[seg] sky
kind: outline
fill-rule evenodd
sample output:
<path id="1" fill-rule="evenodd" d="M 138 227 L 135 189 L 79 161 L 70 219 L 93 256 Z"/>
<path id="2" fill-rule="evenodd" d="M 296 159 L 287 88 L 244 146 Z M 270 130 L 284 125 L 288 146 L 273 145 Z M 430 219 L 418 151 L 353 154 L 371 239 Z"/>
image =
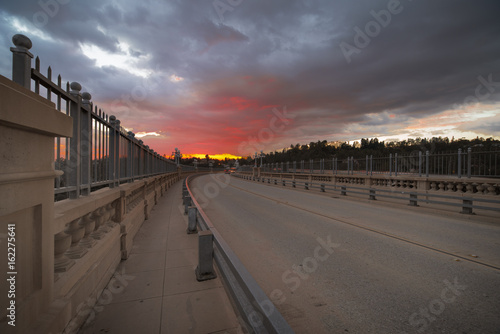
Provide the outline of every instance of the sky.
<path id="1" fill-rule="evenodd" d="M 41 60 L 42 74 L 50 64 L 53 73 L 61 74 L 63 81 L 78 81 L 92 96 L 92 101 L 109 115 L 115 115 L 126 129 L 132 131 L 156 152 L 169 155 L 177 146 L 183 154 L 229 154 L 237 156 L 253 155 L 257 151 L 268 152 L 320 140 L 335 141 L 351 141 L 375 137 L 387 141 L 421 137 L 500 138 L 500 2 L 496 0 L 465 1 L 461 0 L 199 0 L 87 0 L 17 0 L 0 2 L 0 75 L 11 78 L 11 36 L 20 33 L 29 37 L 33 44 L 31 52 Z"/>

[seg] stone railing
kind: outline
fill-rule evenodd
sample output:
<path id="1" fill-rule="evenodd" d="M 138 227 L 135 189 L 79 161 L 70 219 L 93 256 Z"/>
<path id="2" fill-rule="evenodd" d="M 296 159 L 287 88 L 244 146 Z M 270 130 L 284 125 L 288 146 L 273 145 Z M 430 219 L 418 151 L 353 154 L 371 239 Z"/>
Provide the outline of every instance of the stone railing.
<path id="1" fill-rule="evenodd" d="M 128 258 L 133 244 L 133 239 L 144 221 L 148 219 L 150 212 L 157 201 L 170 187 L 182 177 L 179 171 L 125 184 L 117 188 L 99 190 L 77 200 L 66 200 L 55 203 L 54 238 L 54 299 L 59 301 L 59 310 L 58 323 L 51 326 L 69 333 L 79 328 L 89 314 L 100 294 L 113 276 L 120 261 Z"/>
<path id="2" fill-rule="evenodd" d="M 54 202 L 54 179 L 63 173 L 54 169 L 54 137 L 72 137 L 72 118 L 56 110 L 54 103 L 0 75 L 0 215 L 0 266 L 9 280 L 0 280 L 0 333 L 74 333 L 89 314 L 102 291 L 116 271 L 119 262 L 129 256 L 134 236 L 158 200 L 172 184 L 191 172 L 178 170 L 95 191 L 86 196 Z"/>
<path id="3" fill-rule="evenodd" d="M 443 176 L 420 177 L 412 175 L 403 175 L 393 176 L 380 174 L 374 175 L 366 175 L 362 174 L 346 175 L 311 174 L 299 173 L 274 173 L 261 171 L 260 168 L 254 168 L 253 172 L 238 172 L 244 175 L 250 175 L 256 177 L 261 177 L 303 181 L 334 184 L 347 184 L 370 187 L 379 187 L 396 189 L 410 189 L 423 192 L 443 192 L 456 195 L 460 194 L 477 195 L 500 196 L 500 179 L 494 178 L 481 178 L 477 177 L 467 178 L 463 178 Z"/>

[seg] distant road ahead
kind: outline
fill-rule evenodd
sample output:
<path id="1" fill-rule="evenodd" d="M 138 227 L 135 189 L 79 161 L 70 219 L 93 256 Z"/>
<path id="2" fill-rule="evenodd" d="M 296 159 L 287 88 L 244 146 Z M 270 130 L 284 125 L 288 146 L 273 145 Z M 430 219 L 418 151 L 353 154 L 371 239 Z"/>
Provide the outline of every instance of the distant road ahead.
<path id="1" fill-rule="evenodd" d="M 224 175 L 204 176 L 193 179 L 191 186 L 209 218 L 295 331 L 303 333 L 500 333 L 500 224 L 480 223 L 476 217 L 456 214 L 437 215 L 423 209 L 383 203 L 370 203 L 314 193 L 303 192 L 246 181 Z"/>

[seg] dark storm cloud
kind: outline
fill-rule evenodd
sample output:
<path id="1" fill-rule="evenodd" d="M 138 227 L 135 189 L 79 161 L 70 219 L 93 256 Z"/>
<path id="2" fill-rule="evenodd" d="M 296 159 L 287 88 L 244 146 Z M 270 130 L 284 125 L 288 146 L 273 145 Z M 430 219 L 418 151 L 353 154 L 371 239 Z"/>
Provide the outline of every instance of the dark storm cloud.
<path id="1" fill-rule="evenodd" d="M 79 81 L 91 91 L 96 100 L 108 103 L 145 91 L 148 98 L 136 100 L 136 109 L 147 108 L 149 114 L 169 112 L 165 119 L 204 119 L 222 132 L 231 124 L 245 129 L 242 140 L 260 130 L 247 124 L 266 126 L 272 107 L 286 105 L 296 118 L 276 142 L 302 142 L 311 138 L 341 140 L 351 131 L 364 136 L 395 135 L 395 130 L 474 100 L 485 105 L 499 103 L 500 93 L 500 26 L 498 18 L 500 3 L 494 0 L 468 1 L 463 0 L 423 1 L 410 0 L 350 1 L 345 0 L 213 1 L 71 1 L 62 5 L 55 0 L 39 1 L 11 1 L 0 5 L 2 31 L 10 35 L 1 37 L 0 70 L 3 75 L 10 76 L 9 59 L 10 36 L 17 32 L 13 25 L 14 19 L 23 24 L 44 64 L 52 64 L 66 79 Z M 135 69 L 153 73 L 148 82 L 122 67 L 108 65 L 100 67 L 80 51 L 83 45 L 93 45 L 111 54 L 129 56 Z M 145 122 L 131 111 L 125 114 L 131 122 L 145 128 L 161 125 Z M 40 12 L 48 17 L 46 24 L 37 27 L 35 20 Z M 176 83 L 168 81 L 172 74 L 185 80 Z M 42 35 L 28 32 L 32 28 L 51 38 L 45 40 Z M 46 11 L 40 3 L 57 5 Z M 479 120 L 474 129 L 482 127 Z"/>

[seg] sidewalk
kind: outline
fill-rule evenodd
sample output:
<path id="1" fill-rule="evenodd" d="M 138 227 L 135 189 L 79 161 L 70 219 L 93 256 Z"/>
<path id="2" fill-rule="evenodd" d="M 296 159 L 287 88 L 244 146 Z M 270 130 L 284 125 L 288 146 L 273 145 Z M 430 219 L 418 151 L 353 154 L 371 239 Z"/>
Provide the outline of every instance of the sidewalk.
<path id="1" fill-rule="evenodd" d="M 241 333 L 239 323 L 219 277 L 208 281 L 200 282 L 196 280 L 195 269 L 197 265 L 198 234 L 187 235 L 187 215 L 184 215 L 181 194 L 182 182 L 177 182 L 167 192 L 153 209 L 149 220 L 145 221 L 134 239 L 133 249 L 128 259 L 120 263 L 114 277 L 101 297 L 101 306 L 97 305 L 93 310 L 86 325 L 80 330 L 79 334 L 104 333 L 130 334 L 141 333 Z"/>

